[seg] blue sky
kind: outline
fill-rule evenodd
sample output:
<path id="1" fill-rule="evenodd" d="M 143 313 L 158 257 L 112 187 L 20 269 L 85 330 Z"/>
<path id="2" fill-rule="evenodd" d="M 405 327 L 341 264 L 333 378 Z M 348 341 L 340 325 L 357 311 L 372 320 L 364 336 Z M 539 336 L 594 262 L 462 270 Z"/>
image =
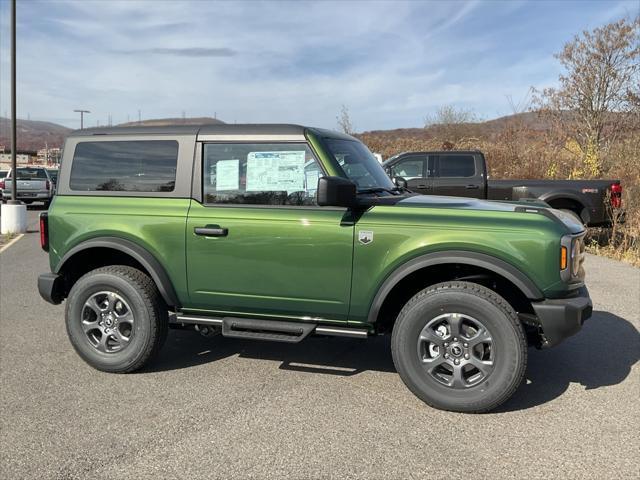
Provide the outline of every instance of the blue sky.
<path id="1" fill-rule="evenodd" d="M 110 113 L 114 124 L 137 119 L 139 109 L 145 118 L 215 115 L 226 122 L 261 122 L 300 123 L 334 129 L 342 103 L 348 106 L 357 131 L 422 126 L 424 117 L 446 103 L 473 110 L 479 117 L 488 119 L 511 113 L 508 96 L 518 103 L 524 99 L 530 87 L 554 86 L 561 68 L 553 56 L 574 34 L 638 12 L 638 1 L 522 1 L 514 0 L 297 2 L 219 1 L 18 0 L 18 117 L 51 121 L 77 129 L 80 123 L 74 108 L 91 109 L 87 125 L 105 124 Z M 0 115 L 9 114 L 9 0 L 0 0 Z"/>

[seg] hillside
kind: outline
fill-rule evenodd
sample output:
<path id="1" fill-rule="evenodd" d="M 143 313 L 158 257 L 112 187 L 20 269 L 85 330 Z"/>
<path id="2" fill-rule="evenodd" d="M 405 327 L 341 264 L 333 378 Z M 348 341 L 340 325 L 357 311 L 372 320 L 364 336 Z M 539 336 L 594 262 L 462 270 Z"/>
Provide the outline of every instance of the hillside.
<path id="1" fill-rule="evenodd" d="M 18 151 L 35 151 L 48 145 L 50 147 L 60 147 L 71 129 L 54 123 L 41 121 L 27 120 L 18 119 L 17 124 L 17 129 Z M 10 120 L 6 118 L 0 117 L 0 145 L 4 145 L 6 151 L 10 151 Z"/>
<path id="2" fill-rule="evenodd" d="M 157 126 L 180 125 L 208 125 L 223 124 L 226 123 L 216 118 L 206 117 L 194 117 L 190 118 L 167 118 L 143 120 L 140 122 L 130 122 L 117 125 L 119 126 Z"/>

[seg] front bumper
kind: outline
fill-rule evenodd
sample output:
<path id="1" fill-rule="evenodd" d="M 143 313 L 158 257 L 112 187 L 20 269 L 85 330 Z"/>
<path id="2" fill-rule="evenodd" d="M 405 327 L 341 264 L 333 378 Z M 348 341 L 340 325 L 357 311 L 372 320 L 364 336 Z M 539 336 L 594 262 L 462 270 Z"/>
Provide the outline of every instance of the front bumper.
<path id="1" fill-rule="evenodd" d="M 558 344 L 566 338 L 573 335 L 579 331 L 585 321 L 591 317 L 592 313 L 592 303 L 588 291 L 586 287 L 581 287 L 573 296 L 559 299 L 549 299 L 539 302 L 534 302 L 533 307 L 542 331 L 542 347 L 551 347 Z"/>
<path id="2" fill-rule="evenodd" d="M 45 273 L 38 276 L 38 289 L 41 296 L 44 300 L 55 305 L 60 304 L 64 298 L 64 280 L 62 276 L 54 273 Z"/>

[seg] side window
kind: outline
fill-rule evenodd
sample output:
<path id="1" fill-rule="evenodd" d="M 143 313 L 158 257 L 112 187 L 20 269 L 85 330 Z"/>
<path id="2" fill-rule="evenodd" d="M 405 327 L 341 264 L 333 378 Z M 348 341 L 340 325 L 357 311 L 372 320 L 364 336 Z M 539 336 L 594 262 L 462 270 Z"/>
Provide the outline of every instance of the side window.
<path id="1" fill-rule="evenodd" d="M 204 145 L 203 158 L 203 201 L 207 204 L 299 205 L 315 205 L 318 179 L 324 174 L 307 144 L 300 143 L 264 144 L 228 143 L 210 143 Z"/>
<path id="2" fill-rule="evenodd" d="M 423 177 L 424 175 L 423 166 L 424 168 L 424 157 L 410 157 L 402 160 L 392 167 L 391 170 L 392 176 L 397 176 L 402 177 L 406 179 L 417 178 Z"/>
<path id="3" fill-rule="evenodd" d="M 471 177 L 475 176 L 475 161 L 473 155 L 441 155 L 438 159 L 438 177 Z"/>
<path id="4" fill-rule="evenodd" d="M 111 191 L 134 192 L 173 192 L 175 185 L 178 151 L 178 142 L 173 140 L 151 140 L 147 141 L 121 141 L 79 142 L 75 148 L 70 177 L 70 189 L 76 191 Z"/>

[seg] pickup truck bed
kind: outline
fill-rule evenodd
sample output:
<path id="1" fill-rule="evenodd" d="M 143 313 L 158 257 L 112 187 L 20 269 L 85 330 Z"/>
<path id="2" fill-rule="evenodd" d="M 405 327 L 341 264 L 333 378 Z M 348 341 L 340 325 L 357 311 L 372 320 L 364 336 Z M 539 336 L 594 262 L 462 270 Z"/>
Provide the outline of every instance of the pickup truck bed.
<path id="1" fill-rule="evenodd" d="M 467 197 L 494 200 L 509 200 L 517 201 L 531 199 L 544 201 L 554 208 L 573 211 L 587 226 L 607 226 L 611 224 L 611 212 L 620 212 L 622 188 L 619 180 L 494 180 L 487 175 L 487 165 L 484 155 L 478 151 L 436 151 L 432 152 L 409 152 L 396 155 L 382 164 L 386 172 L 392 177 L 401 177 L 405 179 L 410 190 L 423 194 Z"/>

